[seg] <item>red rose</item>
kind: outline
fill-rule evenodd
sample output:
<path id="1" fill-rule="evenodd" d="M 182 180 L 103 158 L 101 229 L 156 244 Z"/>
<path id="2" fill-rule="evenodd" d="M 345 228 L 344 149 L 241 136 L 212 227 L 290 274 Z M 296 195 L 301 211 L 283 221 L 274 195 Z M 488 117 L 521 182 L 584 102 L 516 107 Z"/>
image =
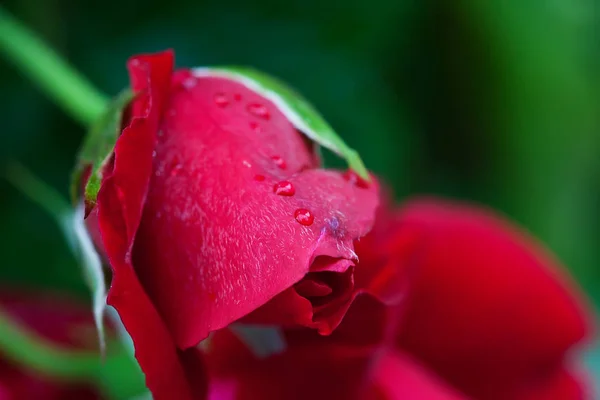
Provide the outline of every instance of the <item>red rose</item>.
<path id="1" fill-rule="evenodd" d="M 421 400 L 495 399 L 502 400 L 573 400 L 589 398 L 578 370 L 577 360 L 569 357 L 574 345 L 581 341 L 589 330 L 584 309 L 573 285 L 559 269 L 555 261 L 528 236 L 486 210 L 440 201 L 423 199 L 411 202 L 392 214 L 381 210 L 372 232 L 356 246 L 360 262 L 356 267 L 356 276 L 363 271 L 374 271 L 369 287 L 389 288 L 390 277 L 403 273 L 407 287 L 394 286 L 405 299 L 398 307 L 388 307 L 368 296 L 361 297 L 351 307 L 346 317 L 331 336 L 323 337 L 308 329 L 289 329 L 285 331 L 288 347 L 283 353 L 264 358 L 255 357 L 233 336 L 225 331 L 218 332 L 208 344 L 207 367 L 210 377 L 210 399 L 322 399 Z"/>
<path id="2" fill-rule="evenodd" d="M 378 197 L 376 184 L 358 184 L 351 176 L 322 169 L 313 144 L 304 137 L 274 104 L 243 85 L 227 79 L 196 77 L 191 69 L 173 72 L 173 55 L 166 53 L 134 57 L 128 63 L 132 86 L 137 95 L 128 112 L 130 116 L 115 146 L 113 163 L 105 169 L 97 203 L 98 220 L 104 248 L 113 270 L 113 278 L 107 302 L 116 308 L 136 347 L 136 354 L 155 398 L 199 398 L 205 391 L 202 375 L 187 376 L 188 362 L 201 370 L 194 346 L 209 334 L 250 313 L 294 285 L 305 306 L 301 316 L 291 315 L 292 319 L 329 333 L 340 322 L 352 296 L 356 258 L 352 242 L 368 232 L 372 224 Z"/>
<path id="3" fill-rule="evenodd" d="M 430 200 L 412 202 L 393 213 L 383 205 L 371 230 L 378 199 L 378 183 L 366 183 L 354 175 L 321 169 L 313 146 L 272 102 L 233 80 L 196 76 L 193 70 L 172 71 L 172 54 L 168 53 L 133 58 L 128 64 L 136 97 L 128 112 L 129 117 L 115 147 L 113 161 L 105 168 L 96 206 L 103 246 L 114 272 L 108 302 L 117 309 L 134 342 L 137 357 L 155 399 L 305 399 L 357 398 L 378 399 L 581 399 L 583 388 L 565 357 L 569 349 L 584 337 L 587 330 L 583 311 L 571 287 L 549 258 L 532 240 L 488 212 Z M 288 347 L 281 353 L 259 358 L 226 327 L 233 322 L 274 324 L 281 328 Z M 205 356 L 196 345 L 211 332 Z"/>
<path id="4" fill-rule="evenodd" d="M 62 298 L 55 294 L 51 296 L 30 292 L 18 292 L 3 290 L 0 296 L 0 311 L 29 333 L 52 346 L 68 351 L 79 351 L 93 357 L 97 350 L 97 346 L 94 331 L 93 319 L 87 307 L 77 307 L 70 299 Z M 74 399 L 89 400 L 100 399 L 101 395 L 93 388 L 91 384 L 81 380 L 74 381 L 44 374 L 19 363 L 0 350 L 0 400 L 15 400 L 28 399 L 51 400 Z"/>

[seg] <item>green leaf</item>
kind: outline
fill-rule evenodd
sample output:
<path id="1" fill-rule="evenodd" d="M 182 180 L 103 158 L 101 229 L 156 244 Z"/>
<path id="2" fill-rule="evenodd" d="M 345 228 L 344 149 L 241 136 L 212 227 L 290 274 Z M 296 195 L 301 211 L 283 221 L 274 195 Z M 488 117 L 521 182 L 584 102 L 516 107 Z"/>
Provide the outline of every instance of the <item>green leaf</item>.
<path id="1" fill-rule="evenodd" d="M 124 110 L 134 97 L 134 93 L 129 89 L 125 89 L 113 99 L 102 116 L 94 123 L 86 136 L 82 147 L 79 154 L 78 161 L 72 180 L 71 191 L 71 196 L 74 203 L 77 203 L 80 182 L 83 174 L 87 167 L 91 167 L 91 172 L 88 180 L 86 184 L 84 193 L 86 206 L 90 208 L 95 205 L 102 178 L 102 168 L 109 159 L 112 153 L 117 139 L 121 131 L 122 116 Z"/>
<path id="2" fill-rule="evenodd" d="M 273 102 L 297 129 L 319 144 L 329 149 L 346 160 L 350 168 L 364 179 L 369 180 L 368 172 L 358 153 L 347 145 L 310 103 L 294 90 L 279 80 L 259 71 L 249 68 L 248 67 L 206 67 L 194 69 L 194 75 L 200 77 L 219 77 L 233 80 L 240 83 L 264 97 Z"/>

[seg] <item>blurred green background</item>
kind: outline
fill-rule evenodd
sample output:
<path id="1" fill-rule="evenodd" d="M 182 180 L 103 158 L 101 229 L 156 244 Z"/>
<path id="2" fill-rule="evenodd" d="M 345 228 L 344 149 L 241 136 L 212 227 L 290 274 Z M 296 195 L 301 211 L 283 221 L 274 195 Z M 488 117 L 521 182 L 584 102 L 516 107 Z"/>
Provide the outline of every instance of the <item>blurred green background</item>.
<path id="1" fill-rule="evenodd" d="M 38 32 L 103 90 L 112 95 L 128 84 L 124 63 L 134 53 L 175 48 L 178 66 L 248 64 L 280 77 L 304 93 L 353 147 L 360 151 L 368 167 L 387 180 L 399 201 L 415 193 L 435 194 L 487 203 L 513 218 L 554 249 L 595 301 L 600 300 L 600 83 L 599 0 L 398 1 L 388 0 L 336 3 L 319 0 L 194 1 L 186 0 L 131 2 L 123 0 L 86 1 L 54 0 L 4 0 L 2 5 Z M 84 131 L 7 63 L 0 60 L 0 163 L 16 158 L 66 195 L 70 170 Z M 69 289 L 85 296 L 87 291 L 78 268 L 52 219 L 3 180 L 0 184 L 0 252 L 3 256 L 0 282 L 25 283 Z"/>

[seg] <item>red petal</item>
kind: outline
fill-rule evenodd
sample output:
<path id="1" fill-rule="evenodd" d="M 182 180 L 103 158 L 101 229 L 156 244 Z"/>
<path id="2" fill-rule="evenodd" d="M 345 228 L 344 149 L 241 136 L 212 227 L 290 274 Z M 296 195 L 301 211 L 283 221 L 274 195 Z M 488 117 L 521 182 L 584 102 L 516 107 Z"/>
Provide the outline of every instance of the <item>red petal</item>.
<path id="1" fill-rule="evenodd" d="M 420 237 L 408 229 L 400 231 L 396 230 L 398 217 L 390 213 L 388 203 L 379 206 L 374 227 L 366 236 L 355 241 L 358 264 L 352 270 L 353 284 L 334 292 L 330 286 L 332 294 L 322 298 L 309 296 L 307 285 L 315 285 L 312 281 L 315 277 L 323 281 L 318 272 L 313 272 L 305 276 L 299 283 L 279 295 L 247 317 L 244 322 L 282 324 L 286 326 L 299 325 L 316 329 L 322 334 L 327 335 L 334 331 L 345 315 L 347 310 L 359 295 L 366 294 L 374 296 L 389 306 L 397 306 L 405 296 L 408 282 L 409 267 L 415 264 L 414 245 Z M 325 256 L 314 261 L 311 270 L 319 271 L 318 264 L 331 264 Z M 353 179 L 349 181 L 356 185 L 355 180 L 360 178 L 350 174 Z M 343 274 L 337 274 L 340 282 Z M 387 195 L 383 194 L 380 198 L 387 199 Z M 344 285 L 337 284 L 338 289 Z M 331 271 L 323 274 L 333 274 Z M 376 182 L 372 185 L 378 186 Z"/>
<path id="2" fill-rule="evenodd" d="M 211 377 L 209 398 L 216 400 L 248 400 L 252 399 L 271 400 L 285 399 L 292 400 L 364 399 L 364 390 L 368 389 L 371 370 L 389 333 L 387 329 L 390 311 L 374 300 L 364 297 L 355 302 L 339 328 L 330 336 L 321 336 L 313 330 L 304 328 L 285 331 L 287 347 L 283 353 L 260 359 L 255 356 L 234 336 L 227 330 L 217 331 L 209 340 L 209 350 L 206 358 Z"/>
<path id="3" fill-rule="evenodd" d="M 561 363 L 566 351 L 585 336 L 587 328 L 585 318 L 575 288 L 559 270 L 556 261 L 528 236 L 487 211 L 439 201 L 420 200 L 409 204 L 401 210 L 398 228 L 420 231 L 425 252 L 419 260 L 407 306 L 408 310 L 399 338 L 400 345 L 462 391 L 477 398 L 502 399 L 505 393 Z"/>
<path id="4" fill-rule="evenodd" d="M 422 253 L 422 247 L 419 243 L 421 238 L 420 232 L 416 232 L 409 228 L 398 229 L 399 222 L 399 216 L 392 212 L 390 197 L 385 191 L 380 197 L 384 200 L 378 209 L 374 226 L 368 235 L 355 242 L 356 251 L 360 261 L 356 269 L 355 277 L 357 290 L 374 296 L 387 305 L 399 305 L 406 296 L 410 276 Z"/>
<path id="5" fill-rule="evenodd" d="M 333 290 L 330 286 L 323 282 L 321 282 L 315 278 L 309 279 L 304 279 L 296 285 L 296 291 L 303 293 L 303 297 L 324 297 L 333 293 Z"/>
<path id="6" fill-rule="evenodd" d="M 350 268 L 343 272 L 323 271 L 309 273 L 295 286 L 283 292 L 242 320 L 247 323 L 272 324 L 289 327 L 302 326 L 318 330 L 320 334 L 327 335 L 331 334 L 340 323 L 359 292 L 355 289 L 353 279 L 354 269 Z M 313 279 L 321 281 L 317 286 Z M 330 281 L 326 285 L 325 281 Z"/>
<path id="7" fill-rule="evenodd" d="M 456 392 L 441 381 L 433 374 L 431 374 L 408 357 L 398 352 L 390 351 L 379 361 L 378 366 L 373 378 L 372 391 L 367 398 L 371 400 L 459 400 L 466 400 L 466 397 Z"/>
<path id="8" fill-rule="evenodd" d="M 211 331 L 221 328 L 252 311 L 297 282 L 314 269 L 343 272 L 350 266 L 354 257 L 353 240 L 365 234 L 371 226 L 377 201 L 376 188 L 366 189 L 356 187 L 337 172 L 315 169 L 312 148 L 307 148 L 303 137 L 274 105 L 238 83 L 221 79 L 207 78 L 198 79 L 180 72 L 173 85 L 171 96 L 161 127 L 148 198 L 133 254 L 135 268 L 145 288 L 159 309 L 181 348 L 195 345 Z M 295 188 L 294 196 L 280 196 L 273 192 L 274 184 L 289 181 Z M 295 220 L 295 211 L 300 208 L 308 210 L 314 218 L 312 224 L 304 225 Z M 313 262 L 328 259 L 326 265 L 313 266 Z M 255 180 L 257 174 L 265 179 Z"/>
<path id="9" fill-rule="evenodd" d="M 185 368 L 186 360 L 179 355 L 167 328 L 139 281 L 131 264 L 131 251 L 140 220 L 152 170 L 152 155 L 155 144 L 159 120 L 168 94 L 174 57 L 170 51 L 150 56 L 141 56 L 131 59 L 128 64 L 133 89 L 139 93 L 132 107 L 132 121 L 119 138 L 115 148 L 115 159 L 113 172 L 104 179 L 98 198 L 98 217 L 104 245 L 114 273 L 107 302 L 116 308 L 135 345 L 137 359 L 146 376 L 146 382 L 155 399 L 193 399 L 202 398 L 204 387 L 201 372 L 192 380 L 186 379 Z"/>
<path id="10" fill-rule="evenodd" d="M 561 366 L 527 382 L 513 394 L 505 397 L 512 400 L 579 400 L 592 399 L 596 398 L 592 392 L 590 384 L 588 388 L 589 392 L 586 391 L 586 386 L 583 379 L 579 376 L 566 368 Z"/>

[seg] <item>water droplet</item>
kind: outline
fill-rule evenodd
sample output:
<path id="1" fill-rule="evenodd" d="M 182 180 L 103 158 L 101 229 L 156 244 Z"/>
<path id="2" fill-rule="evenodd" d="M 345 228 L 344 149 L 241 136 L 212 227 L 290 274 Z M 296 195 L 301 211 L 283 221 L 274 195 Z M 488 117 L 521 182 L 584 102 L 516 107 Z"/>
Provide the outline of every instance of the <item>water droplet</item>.
<path id="1" fill-rule="evenodd" d="M 178 165 L 173 166 L 170 172 L 170 176 L 179 176 L 183 169 L 183 166 L 180 164 L 176 164 Z"/>
<path id="2" fill-rule="evenodd" d="M 282 169 L 286 169 L 287 165 L 285 161 L 279 156 L 273 156 L 270 158 L 274 161 L 275 165 Z"/>
<path id="3" fill-rule="evenodd" d="M 277 183 L 274 186 L 273 190 L 275 194 L 283 196 L 293 196 L 295 193 L 295 188 L 291 182 L 287 181 L 281 181 Z"/>
<path id="4" fill-rule="evenodd" d="M 182 83 L 183 86 L 187 89 L 191 89 L 195 87 L 197 83 L 197 79 L 194 77 L 187 77 Z"/>
<path id="5" fill-rule="evenodd" d="M 254 176 L 254 179 L 257 181 L 261 182 L 265 180 L 265 176 L 260 174 L 258 174 Z"/>
<path id="6" fill-rule="evenodd" d="M 258 123 L 254 121 L 251 121 L 249 124 L 250 129 L 254 131 L 255 132 L 260 132 L 261 130 L 261 129 Z"/>
<path id="7" fill-rule="evenodd" d="M 247 106 L 247 111 L 253 115 L 260 118 L 267 120 L 270 119 L 270 114 L 267 108 L 263 105 L 256 103 L 252 103 Z"/>
<path id="8" fill-rule="evenodd" d="M 237 93 L 235 94 L 234 95 L 234 100 L 237 101 L 241 101 L 242 99 L 242 98 L 241 94 Z"/>
<path id="9" fill-rule="evenodd" d="M 246 160 L 243 160 L 242 162 L 244 166 L 248 167 L 246 168 L 251 168 L 252 166 L 252 164 Z"/>
<path id="10" fill-rule="evenodd" d="M 157 154 L 156 150 L 155 149 L 152 153 L 152 157 L 155 158 Z"/>
<path id="11" fill-rule="evenodd" d="M 183 165 L 182 165 L 178 156 L 175 156 L 171 161 L 169 164 L 169 175 L 172 177 L 180 175 L 183 170 Z"/>
<path id="12" fill-rule="evenodd" d="M 229 101 L 227 97 L 224 93 L 216 93 L 214 97 L 214 101 L 216 105 L 223 108 L 229 105 Z"/>
<path id="13" fill-rule="evenodd" d="M 314 221 L 314 217 L 312 213 L 309 210 L 300 208 L 296 210 L 294 214 L 295 218 L 299 223 L 303 225 L 308 226 L 312 225 Z"/>
<path id="14" fill-rule="evenodd" d="M 369 188 L 369 183 L 362 178 L 352 170 L 348 170 L 343 174 L 344 179 L 360 188 L 364 189 Z"/>

